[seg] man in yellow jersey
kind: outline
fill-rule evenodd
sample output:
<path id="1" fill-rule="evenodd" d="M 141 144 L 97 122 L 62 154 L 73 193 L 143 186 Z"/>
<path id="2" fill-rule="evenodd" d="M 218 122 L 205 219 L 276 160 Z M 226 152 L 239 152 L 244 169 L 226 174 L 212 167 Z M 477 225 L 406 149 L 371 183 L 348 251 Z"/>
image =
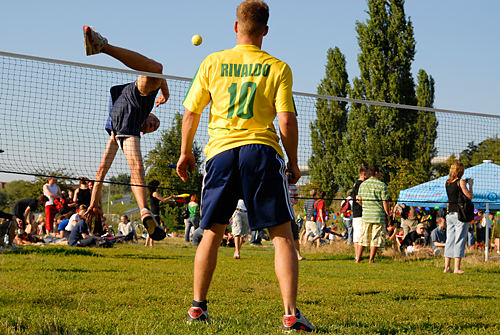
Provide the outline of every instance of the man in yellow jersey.
<path id="1" fill-rule="evenodd" d="M 298 131 L 295 108 L 292 96 L 292 74 L 288 65 L 261 50 L 262 41 L 268 30 L 269 8 L 264 2 L 247 0 L 237 7 L 237 20 L 234 26 L 238 42 L 234 48 L 209 55 L 201 64 L 184 101 L 186 110 L 183 119 L 181 152 L 177 165 L 177 172 L 182 180 L 187 181 L 187 170 L 195 166 L 192 145 L 203 109 L 210 103 L 209 141 L 204 150 L 207 158 L 201 205 L 201 228 L 206 229 L 196 253 L 194 269 L 194 298 L 192 306 L 188 312 L 188 321 L 209 321 L 206 298 L 217 259 L 217 253 L 226 227 L 238 200 L 243 199 L 246 205 L 249 223 L 252 230 L 268 228 L 275 248 L 275 268 L 280 287 L 284 305 L 283 325 L 286 330 L 298 330 L 311 331 L 315 329 L 296 307 L 298 272 L 298 263 L 292 234 L 291 221 L 294 217 L 288 192 L 288 183 L 285 174 L 287 168 L 273 122 L 277 114 L 282 143 L 287 155 L 291 183 L 296 183 L 300 177 L 297 159 Z"/>

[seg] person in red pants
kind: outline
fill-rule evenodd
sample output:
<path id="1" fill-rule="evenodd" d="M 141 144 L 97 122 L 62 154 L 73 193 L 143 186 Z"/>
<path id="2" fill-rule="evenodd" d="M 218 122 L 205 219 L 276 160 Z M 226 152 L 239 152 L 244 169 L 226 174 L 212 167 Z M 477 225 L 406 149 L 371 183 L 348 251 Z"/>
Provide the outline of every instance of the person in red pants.
<path id="1" fill-rule="evenodd" d="M 57 213 L 57 209 L 54 203 L 54 200 L 61 197 L 61 191 L 56 182 L 56 177 L 52 176 L 48 178 L 47 183 L 43 187 L 43 193 L 49 200 L 45 204 L 45 228 L 47 233 L 54 232 L 54 227 L 53 227 L 55 215 Z"/>

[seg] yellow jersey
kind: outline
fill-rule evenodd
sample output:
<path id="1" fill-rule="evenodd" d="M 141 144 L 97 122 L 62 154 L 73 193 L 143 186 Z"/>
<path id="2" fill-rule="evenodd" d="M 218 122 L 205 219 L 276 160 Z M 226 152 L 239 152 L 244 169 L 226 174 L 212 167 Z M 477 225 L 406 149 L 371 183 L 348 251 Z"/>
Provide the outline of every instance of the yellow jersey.
<path id="1" fill-rule="evenodd" d="M 201 114 L 204 108 L 211 102 L 208 129 L 210 138 L 205 148 L 205 153 L 207 160 L 224 151 L 248 144 L 262 144 L 272 146 L 283 158 L 283 152 L 279 143 L 279 138 L 273 123 L 277 112 L 289 112 L 296 113 L 292 93 L 293 78 L 290 67 L 284 62 L 270 55 L 255 45 L 238 45 L 234 48 L 214 53 L 205 58 L 201 64 L 194 78 L 183 102 L 184 107 L 194 113 Z"/>

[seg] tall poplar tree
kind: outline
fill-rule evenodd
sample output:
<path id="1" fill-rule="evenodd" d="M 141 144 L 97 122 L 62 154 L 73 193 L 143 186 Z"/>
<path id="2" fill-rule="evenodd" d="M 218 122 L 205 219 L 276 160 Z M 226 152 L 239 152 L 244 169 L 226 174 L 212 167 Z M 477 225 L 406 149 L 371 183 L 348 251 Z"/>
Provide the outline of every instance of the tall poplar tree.
<path id="1" fill-rule="evenodd" d="M 318 185 L 320 189 L 326 191 L 329 197 L 333 197 L 337 191 L 339 183 L 337 179 L 339 165 L 343 158 L 340 150 L 343 136 L 346 131 L 347 115 L 347 103 L 323 99 L 318 99 L 316 105 L 317 119 L 310 124 L 312 145 L 312 155 L 309 161 L 310 174 L 312 182 Z M 349 87 L 348 75 L 346 71 L 346 64 L 345 57 L 337 46 L 333 49 L 329 49 L 327 53 L 327 64 L 325 68 L 325 77 L 321 82 L 317 90 L 318 94 L 341 97 L 347 97 Z"/>
<path id="2" fill-rule="evenodd" d="M 419 73 L 418 98 L 416 93 L 415 84 L 411 71 L 411 65 L 415 55 L 415 44 L 412 21 L 405 16 L 403 0 L 368 0 L 368 19 L 364 22 L 357 22 L 358 43 L 361 51 L 357 58 L 361 75 L 353 80 L 353 87 L 349 94 L 351 98 L 381 101 L 400 104 L 428 106 L 432 104 L 434 97 L 434 83 L 432 77 L 428 78 L 424 70 Z M 430 173 L 430 159 L 435 152 L 434 146 L 436 121 L 434 115 L 428 115 L 422 112 L 362 104 L 352 104 L 347 119 L 346 134 L 343 140 L 344 161 L 338 177 L 342 188 L 346 190 L 350 188 L 357 177 L 357 171 L 361 162 L 381 165 L 383 172 L 383 178 L 385 182 L 401 177 L 400 173 L 402 169 L 419 164 L 423 166 L 419 174 Z M 397 189 L 393 186 L 391 196 L 397 196 Z M 397 188 L 406 187 L 399 179 Z"/>

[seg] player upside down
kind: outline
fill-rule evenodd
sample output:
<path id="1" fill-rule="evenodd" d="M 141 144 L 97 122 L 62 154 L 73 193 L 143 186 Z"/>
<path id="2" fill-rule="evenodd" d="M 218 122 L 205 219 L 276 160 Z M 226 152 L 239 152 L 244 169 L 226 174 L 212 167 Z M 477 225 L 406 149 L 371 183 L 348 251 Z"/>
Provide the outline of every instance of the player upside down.
<path id="1" fill-rule="evenodd" d="M 165 232 L 157 223 L 147 205 L 147 190 L 145 182 L 145 173 L 140 146 L 140 131 L 144 134 L 156 131 L 159 126 L 159 120 L 151 112 L 153 105 L 157 107 L 167 101 L 169 97 L 169 90 L 165 79 L 140 75 L 135 82 L 114 86 L 110 90 L 111 96 L 109 110 L 109 116 L 105 128 L 110 136 L 95 178 L 96 182 L 92 192 L 91 202 L 86 214 L 91 216 L 100 213 L 99 206 L 101 199 L 103 181 L 112 164 L 118 148 L 122 150 L 130 167 L 132 190 L 140 210 L 142 222 L 153 240 L 161 240 L 165 238 Z M 109 44 L 107 39 L 101 36 L 93 27 L 83 26 L 86 55 L 104 53 L 120 61 L 128 67 L 135 70 L 161 74 L 163 69 L 161 64 L 136 52 Z M 155 97 L 160 89 L 161 93 L 155 102 Z"/>

